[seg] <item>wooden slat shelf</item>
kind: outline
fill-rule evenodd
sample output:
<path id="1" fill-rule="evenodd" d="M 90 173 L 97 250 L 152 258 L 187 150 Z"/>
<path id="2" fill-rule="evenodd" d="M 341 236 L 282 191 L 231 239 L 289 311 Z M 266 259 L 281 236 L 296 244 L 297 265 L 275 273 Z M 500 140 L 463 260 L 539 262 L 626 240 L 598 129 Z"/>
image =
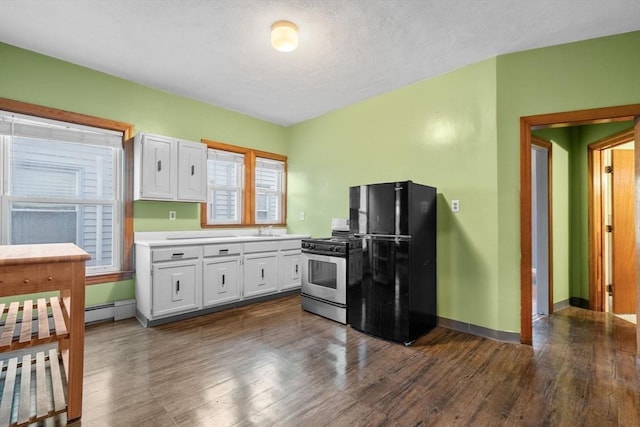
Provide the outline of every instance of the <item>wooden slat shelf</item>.
<path id="1" fill-rule="evenodd" d="M 27 425 L 61 413 L 67 412 L 67 422 L 79 419 L 82 414 L 82 398 L 84 339 L 85 261 L 91 257 L 76 245 L 68 244 L 0 245 L 0 296 L 13 296 L 54 291 L 59 291 L 59 296 L 12 302 L 0 305 L 0 354 L 20 349 L 20 358 L 14 354 L 0 355 L 0 427 Z"/>
<path id="2" fill-rule="evenodd" d="M 13 357 L 7 360 L 0 360 L 0 384 L 2 399 L 0 403 L 0 426 L 24 426 L 67 411 L 66 388 L 66 377 L 63 373 L 62 359 L 54 347 L 46 351 L 39 351 L 34 354 L 27 354 L 21 357 Z"/>
<path id="3" fill-rule="evenodd" d="M 54 296 L 48 299 L 39 298 L 35 305 L 32 300 L 26 300 L 22 305 L 18 302 L 13 302 L 8 305 L 0 303 L 0 309 L 4 322 L 0 324 L 0 352 L 11 351 L 27 347 L 49 343 L 61 340 L 69 336 L 68 319 L 59 298 Z M 53 318 L 53 326 L 50 330 L 49 321 L 49 309 Z M 37 326 L 36 330 L 32 330 L 34 321 Z M 35 318 L 32 317 L 35 312 Z"/>

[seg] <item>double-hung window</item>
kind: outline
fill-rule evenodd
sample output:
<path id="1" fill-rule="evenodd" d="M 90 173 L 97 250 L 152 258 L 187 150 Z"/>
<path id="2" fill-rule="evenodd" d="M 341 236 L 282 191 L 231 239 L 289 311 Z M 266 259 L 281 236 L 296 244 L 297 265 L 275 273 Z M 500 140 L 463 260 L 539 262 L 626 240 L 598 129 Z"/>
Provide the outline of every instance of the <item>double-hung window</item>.
<path id="1" fill-rule="evenodd" d="M 214 224 L 238 224 L 242 223 L 244 179 L 244 154 L 208 149 L 207 174 L 208 189 L 207 196 L 207 222 Z"/>
<path id="2" fill-rule="evenodd" d="M 87 275 L 116 272 L 121 269 L 123 198 L 123 136 L 122 132 L 0 111 L 0 151 L 1 155 L 0 194 L 0 240 L 2 244 L 75 243 L 91 255 L 91 259 L 86 263 Z"/>
<path id="3" fill-rule="evenodd" d="M 255 219 L 256 223 L 282 223 L 282 217 L 284 179 L 284 162 L 265 158 L 257 158 L 255 170 Z"/>
<path id="4" fill-rule="evenodd" d="M 202 140 L 208 147 L 208 165 L 207 170 L 208 188 L 207 203 L 202 205 L 201 216 L 201 226 L 206 227 L 232 225 L 248 226 L 268 224 L 285 225 L 286 187 L 286 156 L 212 141 Z"/>

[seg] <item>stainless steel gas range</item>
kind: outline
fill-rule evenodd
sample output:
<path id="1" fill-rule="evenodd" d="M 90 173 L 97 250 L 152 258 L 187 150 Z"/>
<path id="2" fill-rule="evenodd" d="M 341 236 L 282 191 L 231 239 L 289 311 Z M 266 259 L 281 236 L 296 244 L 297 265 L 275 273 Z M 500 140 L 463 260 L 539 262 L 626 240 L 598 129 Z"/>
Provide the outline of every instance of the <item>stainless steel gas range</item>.
<path id="1" fill-rule="evenodd" d="M 362 273 L 362 240 L 350 237 L 347 232 L 333 231 L 333 237 L 302 239 L 302 287 L 301 292 L 303 309 L 344 324 L 347 324 L 347 288 L 350 283 L 357 283 Z"/>

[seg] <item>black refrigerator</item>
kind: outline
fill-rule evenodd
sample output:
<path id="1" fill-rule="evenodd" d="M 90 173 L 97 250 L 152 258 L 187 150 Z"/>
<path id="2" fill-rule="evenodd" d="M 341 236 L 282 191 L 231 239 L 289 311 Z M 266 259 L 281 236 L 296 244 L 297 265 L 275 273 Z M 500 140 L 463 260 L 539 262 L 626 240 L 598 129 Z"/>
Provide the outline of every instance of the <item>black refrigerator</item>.
<path id="1" fill-rule="evenodd" d="M 401 343 L 409 344 L 437 324 L 436 310 L 436 188 L 407 181 L 375 184 L 349 187 L 349 200 L 350 233 L 363 241 L 363 270 L 362 279 L 348 285 L 347 321 L 351 327 L 369 334 Z"/>

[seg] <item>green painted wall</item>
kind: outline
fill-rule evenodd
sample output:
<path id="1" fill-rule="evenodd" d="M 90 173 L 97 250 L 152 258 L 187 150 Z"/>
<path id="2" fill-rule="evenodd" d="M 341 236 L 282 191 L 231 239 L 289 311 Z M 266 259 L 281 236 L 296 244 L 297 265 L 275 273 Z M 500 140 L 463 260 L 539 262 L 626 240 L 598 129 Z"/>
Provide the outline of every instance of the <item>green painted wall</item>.
<path id="1" fill-rule="evenodd" d="M 498 239 L 499 253 L 500 321 L 501 329 L 519 330 L 520 301 L 519 276 L 520 237 L 519 232 L 519 118 L 523 116 L 610 106 L 640 103 L 640 31 L 625 34 L 506 55 L 497 58 L 497 65 L 498 175 L 498 212 L 499 230 Z"/>
<path id="2" fill-rule="evenodd" d="M 8 98 L 134 124 L 136 132 L 143 131 L 196 141 L 205 138 L 287 155 L 287 129 L 282 127 L 233 112 L 158 90 L 153 89 L 56 59 L 0 43 L 0 97 Z M 199 204 L 137 201 L 134 205 L 134 231 L 159 231 L 200 229 Z M 96 304 L 134 297 L 134 281 L 130 281 L 89 286 L 87 290 L 87 304 Z M 175 210 L 178 218 L 174 221 L 168 221 L 168 210 Z"/>
<path id="3" fill-rule="evenodd" d="M 318 237 L 329 234 L 331 217 L 344 217 L 348 215 L 348 186 L 406 179 L 438 188 L 438 316 L 498 329 L 497 315 L 499 311 L 497 242 L 496 143 L 496 59 L 486 61 L 373 98 L 292 127 L 290 131 L 289 160 L 289 228 L 295 232 L 307 231 Z M 461 212 L 452 214 L 448 206 L 452 199 L 460 200 Z M 299 211 L 305 211 L 305 221 L 298 220 Z"/>

